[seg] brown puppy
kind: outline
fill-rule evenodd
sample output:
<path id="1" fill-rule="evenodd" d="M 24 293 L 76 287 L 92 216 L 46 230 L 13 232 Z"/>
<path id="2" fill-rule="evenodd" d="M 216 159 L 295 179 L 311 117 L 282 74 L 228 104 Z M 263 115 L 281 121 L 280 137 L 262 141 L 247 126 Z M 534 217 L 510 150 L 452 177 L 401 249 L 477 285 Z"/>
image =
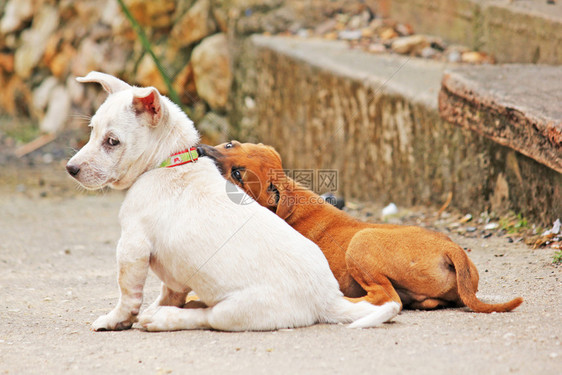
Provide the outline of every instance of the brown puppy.
<path id="1" fill-rule="evenodd" d="M 477 312 L 507 312 L 519 306 L 524 301 L 520 297 L 506 303 L 488 304 L 476 299 L 479 276 L 476 268 L 462 249 L 445 235 L 418 227 L 367 223 L 359 221 L 322 200 L 320 196 L 300 186 L 283 173 L 280 155 L 271 147 L 260 144 L 243 144 L 233 141 L 213 147 L 204 145 L 199 148 L 199 154 L 213 158 L 225 177 L 242 188 L 260 204 L 269 208 L 302 234 L 319 245 L 326 257 L 343 293 L 353 301 L 364 300 L 377 305 L 394 300 L 406 308 L 425 309 L 452 306 L 467 306 Z"/>

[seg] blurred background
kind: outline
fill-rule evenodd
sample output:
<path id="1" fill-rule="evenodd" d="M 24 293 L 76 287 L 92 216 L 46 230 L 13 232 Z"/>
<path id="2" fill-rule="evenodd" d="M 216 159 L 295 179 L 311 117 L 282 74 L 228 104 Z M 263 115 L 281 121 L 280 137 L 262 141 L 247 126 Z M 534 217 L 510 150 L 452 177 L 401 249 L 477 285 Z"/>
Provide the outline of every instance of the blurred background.
<path id="1" fill-rule="evenodd" d="M 96 69 L 116 76 L 134 85 L 153 86 L 182 106 L 197 123 L 207 142 L 215 143 L 227 140 L 227 135 L 240 136 L 239 131 L 246 121 L 240 113 L 242 107 L 252 107 L 252 97 L 242 96 L 249 93 L 255 95 L 254 89 L 245 87 L 247 59 L 243 54 L 243 43 L 253 33 L 295 33 L 339 13 L 354 15 L 366 11 L 370 12 L 362 27 L 375 16 L 370 8 L 362 2 L 351 1 L 213 0 L 159 0 L 151 1 L 129 0 L 76 1 L 30 0 L 0 1 L 0 48 L 2 132 L 19 144 L 27 142 L 42 134 L 59 134 L 69 130 L 86 131 L 84 118 L 92 114 L 106 96 L 96 87 L 77 84 L 74 79 Z"/>

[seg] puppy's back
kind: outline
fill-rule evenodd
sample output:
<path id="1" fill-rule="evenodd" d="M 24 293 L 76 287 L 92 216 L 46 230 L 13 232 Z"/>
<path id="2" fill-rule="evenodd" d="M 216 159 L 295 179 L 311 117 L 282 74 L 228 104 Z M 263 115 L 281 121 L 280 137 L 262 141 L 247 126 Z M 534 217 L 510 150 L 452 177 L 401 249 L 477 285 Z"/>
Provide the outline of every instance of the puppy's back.
<path id="1" fill-rule="evenodd" d="M 236 204 L 226 192 L 226 183 L 212 162 L 208 160 L 199 160 L 196 166 L 187 165 L 183 168 L 155 170 L 145 174 L 129 191 L 121 212 L 122 219 L 129 222 L 128 227 L 137 225 L 147 233 L 159 262 L 182 285 L 189 285 L 208 305 L 213 305 L 233 291 L 253 288 L 260 290 L 260 298 L 269 300 L 280 308 L 285 304 L 293 311 L 295 306 L 307 316 L 305 320 L 316 319 L 328 301 L 341 295 L 337 282 L 330 271 L 327 261 L 318 246 L 297 232 L 278 216 L 247 197 L 248 204 Z M 287 318 L 292 316 L 288 310 Z"/>

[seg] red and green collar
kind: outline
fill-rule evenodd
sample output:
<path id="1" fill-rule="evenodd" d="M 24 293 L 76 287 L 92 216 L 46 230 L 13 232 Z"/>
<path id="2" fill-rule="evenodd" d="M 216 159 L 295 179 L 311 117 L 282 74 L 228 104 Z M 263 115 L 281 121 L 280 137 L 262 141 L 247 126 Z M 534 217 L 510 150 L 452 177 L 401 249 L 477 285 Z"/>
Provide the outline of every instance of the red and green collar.
<path id="1" fill-rule="evenodd" d="M 164 167 L 169 168 L 197 161 L 199 156 L 196 147 L 192 147 L 192 148 L 182 151 L 173 154 L 160 164 L 160 167 L 163 168 Z"/>

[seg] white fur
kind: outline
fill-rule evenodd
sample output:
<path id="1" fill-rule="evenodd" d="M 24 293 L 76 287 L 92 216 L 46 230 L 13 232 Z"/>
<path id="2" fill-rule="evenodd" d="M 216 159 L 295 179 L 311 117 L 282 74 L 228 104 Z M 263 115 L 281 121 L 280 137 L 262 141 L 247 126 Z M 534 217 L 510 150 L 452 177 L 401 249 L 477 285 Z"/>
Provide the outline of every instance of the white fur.
<path id="1" fill-rule="evenodd" d="M 149 266 L 163 282 L 161 295 L 138 319 L 147 330 L 212 329 L 233 331 L 264 330 L 311 325 L 315 323 L 351 323 L 357 327 L 372 327 L 389 320 L 398 314 L 399 306 L 392 303 L 377 307 L 365 302 L 354 304 L 344 299 L 321 251 L 315 244 L 298 233 L 283 220 L 259 204 L 237 205 L 228 198 L 224 180 L 212 161 L 204 157 L 196 162 L 172 168 L 156 168 L 168 155 L 195 145 L 199 139 L 192 123 L 179 108 L 157 93 L 156 113 L 139 110 L 138 101 L 156 90 L 131 87 L 114 77 L 93 71 L 81 81 L 100 83 L 111 94 L 92 119 L 92 135 L 87 145 L 69 161 L 68 165 L 81 168 L 75 178 L 87 188 L 96 189 L 108 185 L 119 189 L 130 188 L 120 211 L 122 234 L 117 247 L 118 278 L 121 295 L 116 307 L 108 314 L 100 317 L 92 324 L 95 330 L 127 329 L 134 323 L 142 302 L 142 293 Z M 209 308 L 179 309 L 192 289 Z M 118 139 L 119 145 L 112 147 L 107 145 L 107 137 Z"/>

